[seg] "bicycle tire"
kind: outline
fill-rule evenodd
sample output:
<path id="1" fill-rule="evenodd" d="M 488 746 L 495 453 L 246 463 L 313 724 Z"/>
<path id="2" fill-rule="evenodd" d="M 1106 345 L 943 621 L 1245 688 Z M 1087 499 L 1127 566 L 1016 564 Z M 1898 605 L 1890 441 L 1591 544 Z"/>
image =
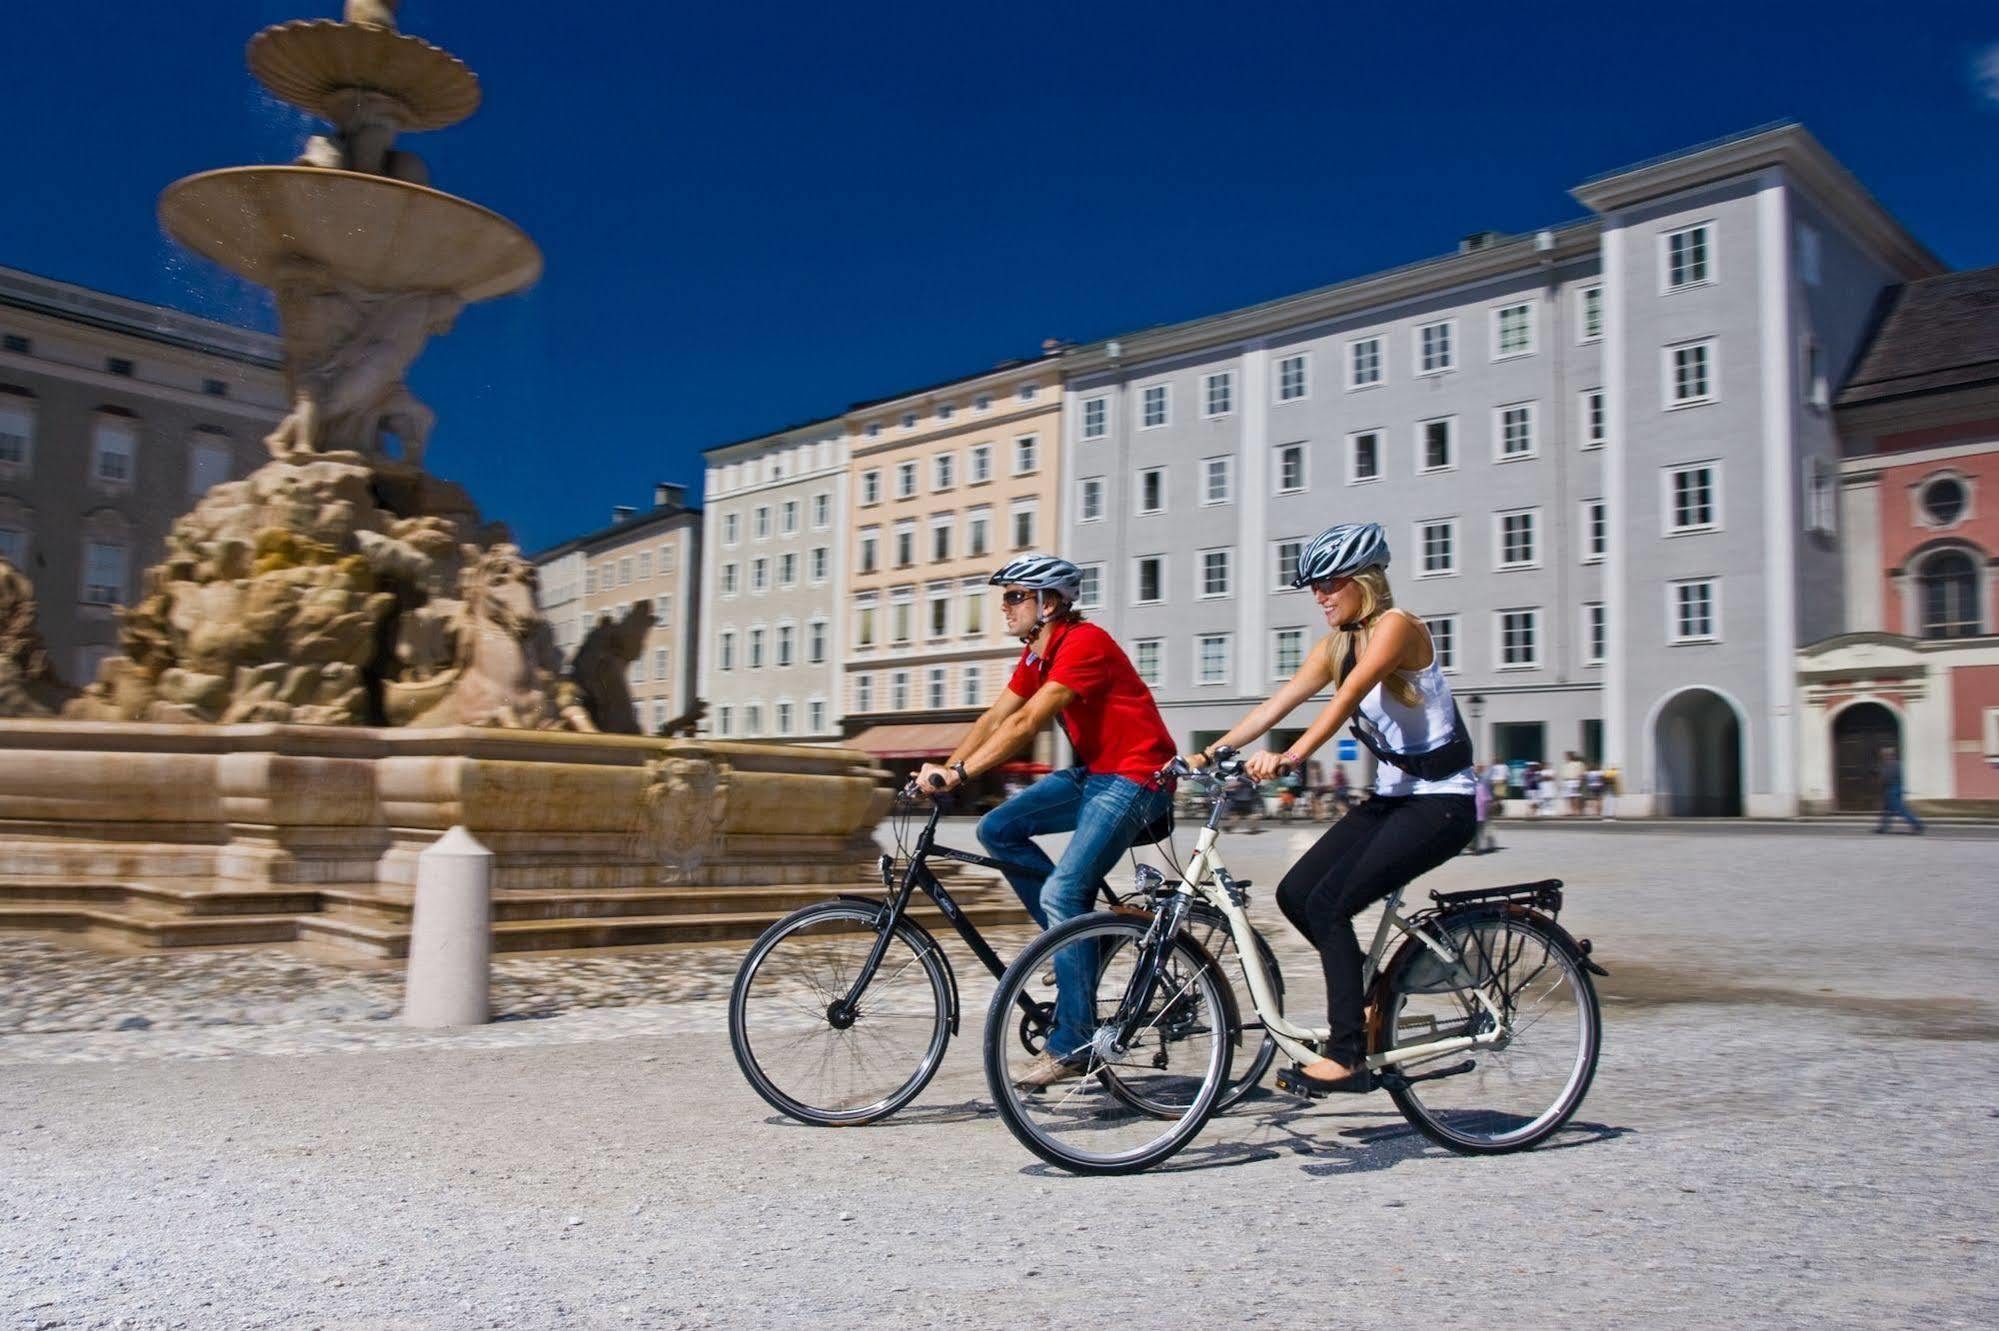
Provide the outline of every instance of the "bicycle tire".
<path id="1" fill-rule="evenodd" d="M 1492 1108 L 1451 1109 L 1426 1099 L 1425 1087 L 1449 1088 L 1456 1098 L 1481 1099 L 1477 1089 L 1451 1077 L 1428 1083 L 1388 1084 L 1389 1095 L 1405 1118 L 1431 1141 L 1463 1155 L 1496 1155 L 1530 1149 L 1561 1129 L 1579 1109 L 1593 1081 L 1602 1048 L 1601 1006 L 1588 970 L 1563 933 L 1531 915 L 1475 909 L 1439 920 L 1440 931 L 1457 947 L 1476 930 L 1495 930 L 1523 940 L 1522 958 L 1529 956 L 1528 947 L 1558 970 L 1565 986 L 1573 992 L 1576 1052 L 1553 1100 L 1510 1131 L 1480 1133 L 1467 1125 L 1486 1121 L 1496 1127 L 1508 1119 L 1519 1119 L 1523 1111 Z M 1396 955 L 1386 976 L 1384 989 L 1385 1013 L 1378 1042 L 1384 1051 L 1393 1041 L 1386 1033 L 1400 1029 L 1410 997 L 1411 972 L 1428 953 L 1422 944 L 1411 938 Z M 1505 1002 L 1511 1024 L 1520 1020 L 1514 996 L 1543 972 L 1536 970 L 1533 976 L 1500 975 L 1496 964 L 1492 969 L 1501 988 L 1508 990 Z M 1475 1065 L 1501 1062 L 1513 1049 L 1518 1033 L 1506 1045 L 1440 1057 L 1466 1059 Z M 1460 998 L 1455 1001 L 1467 1014 L 1466 1029 L 1474 1029 L 1481 1019 L 1472 1005 Z M 1538 1095 L 1523 1092 L 1523 1098 L 1538 1103 Z M 1540 1016 L 1523 1030 L 1546 1019 Z"/>
<path id="2" fill-rule="evenodd" d="M 900 1110 L 921 1093 L 940 1066 L 950 1038 L 954 985 L 947 960 L 928 935 L 905 919 L 897 922 L 891 946 L 877 971 L 902 975 L 914 964 L 928 980 L 932 1026 L 909 1076 L 855 1105 L 835 1106 L 813 1102 L 827 1098 L 795 1084 L 788 1090 L 755 1050 L 762 1032 L 753 1032 L 748 1008 L 763 967 L 786 941 L 798 939 L 808 928 L 827 927 L 829 934 L 864 944 L 879 936 L 882 907 L 873 903 L 834 900 L 803 907 L 773 924 L 756 940 L 741 965 L 731 991 L 728 1014 L 731 1047 L 740 1070 L 760 1097 L 784 1115 L 813 1126 L 857 1126 L 878 1121 Z M 811 1034 L 812 1006 L 795 995 L 778 997 L 804 1013 L 786 1012 L 793 1025 L 804 1024 L 806 1035 L 794 1036 L 790 1044 L 800 1043 Z M 834 1042 L 847 1044 L 850 1053 L 860 1037 L 846 1040 L 847 1033 L 864 1025 L 859 1016 L 846 1027 L 837 1027 L 824 1011 L 816 1017 Z M 814 1003 L 837 996 L 845 985 L 807 981 Z M 897 944 L 911 955 L 898 963 Z"/>
<path id="3" fill-rule="evenodd" d="M 1001 1117 L 1017 1140 L 1040 1159 L 1073 1173 L 1095 1175 L 1129 1174 L 1152 1168 L 1174 1155 L 1199 1133 L 1213 1113 L 1222 1087 L 1227 1083 L 1232 1044 L 1225 1032 L 1211 1041 L 1199 1068 L 1200 1084 L 1180 1116 L 1158 1134 L 1129 1149 L 1100 1153 L 1079 1150 L 1050 1130 L 1044 1130 L 1029 1111 L 1034 1095 L 1015 1086 L 1006 1061 L 1012 1046 L 1013 1013 L 1018 996 L 1063 946 L 1113 938 L 1131 947 L 1133 957 L 1151 922 L 1105 911 L 1074 917 L 1039 935 L 1008 967 L 995 990 L 985 1028 L 985 1062 L 988 1084 Z M 1185 938 L 1175 938 L 1170 959 L 1183 965 L 1188 991 L 1212 1011 L 1222 1008 L 1221 980 L 1202 953 Z M 1108 1103 L 1134 1118 L 1154 1123 L 1161 1121 L 1125 1102 L 1098 1074 L 1106 1061 L 1093 1049 L 1087 1073 L 1067 1090 L 1050 1089 L 1050 1095 L 1059 1095 L 1058 1110 L 1095 1083 Z M 1091 1134 L 1108 1131 L 1117 1114 L 1089 1113 L 1086 1105 L 1076 1117 Z M 1117 1021 L 1120 995 L 1106 1009 L 1099 994 L 1099 1030 Z M 1162 1008 L 1182 1000 L 1182 994 L 1168 994 Z M 1108 961 L 1098 979 L 1109 973 Z"/>

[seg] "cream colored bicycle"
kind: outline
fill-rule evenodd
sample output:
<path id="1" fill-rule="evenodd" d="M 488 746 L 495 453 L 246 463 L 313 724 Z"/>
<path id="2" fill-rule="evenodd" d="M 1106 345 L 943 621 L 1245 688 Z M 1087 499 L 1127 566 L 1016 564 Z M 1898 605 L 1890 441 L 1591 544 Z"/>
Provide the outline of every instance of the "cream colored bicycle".
<path id="1" fill-rule="evenodd" d="M 1225 748 L 1200 772 L 1177 759 L 1158 775 L 1195 784 L 1211 802 L 1192 857 L 1177 883 L 1152 866 L 1140 866 L 1138 887 L 1150 907 L 1080 915 L 1043 933 L 1008 966 L 992 999 L 985 1036 L 987 1078 L 1002 1117 L 1017 1138 L 1043 1160 L 1077 1173 L 1114 1174 L 1145 1170 L 1168 1159 L 1196 1136 L 1216 1108 L 1245 1029 L 1232 979 L 1189 927 L 1194 918 L 1221 915 L 1235 944 L 1233 959 L 1255 1011 L 1249 1028 L 1301 1065 L 1318 1059 L 1328 1032 L 1288 1021 L 1246 915 L 1244 886 L 1228 873 L 1217 843 L 1228 796 L 1249 780 L 1238 757 Z M 1432 896 L 1432 906 L 1404 915 L 1399 891 L 1387 898 L 1362 974 L 1369 1001 L 1368 1072 L 1418 1131 L 1456 1152 L 1490 1155 L 1530 1148 L 1560 1129 L 1582 1104 L 1596 1069 L 1602 1032 L 1589 941 L 1575 939 L 1557 923 L 1563 885 L 1553 880 Z M 1010 1037 L 1013 1011 L 1061 949 L 1091 948 L 1098 976 L 1093 1040 L 1077 1053 L 1083 1075 L 1037 1092 L 1015 1084 L 1028 1062 Z"/>

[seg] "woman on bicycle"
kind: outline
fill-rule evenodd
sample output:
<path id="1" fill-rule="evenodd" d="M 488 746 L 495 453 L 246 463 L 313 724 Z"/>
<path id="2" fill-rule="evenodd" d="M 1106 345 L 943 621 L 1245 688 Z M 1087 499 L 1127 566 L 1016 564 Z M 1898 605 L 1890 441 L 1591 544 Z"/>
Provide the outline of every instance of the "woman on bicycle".
<path id="1" fill-rule="evenodd" d="M 1254 754 L 1245 769 L 1258 782 L 1304 762 L 1347 722 L 1378 762 L 1373 796 L 1335 824 L 1290 870 L 1277 890 L 1284 915 L 1320 950 L 1325 977 L 1330 1035 L 1320 1060 L 1299 1070 L 1308 1094 L 1369 1091 L 1361 977 L 1364 958 L 1351 922 L 1361 910 L 1459 853 L 1476 828 L 1471 744 L 1423 621 L 1394 606 L 1385 571 L 1391 553 L 1378 523 L 1338 524 L 1317 535 L 1301 554 L 1293 588 L 1309 587 L 1333 632 L 1313 648 L 1293 678 L 1216 742 L 1239 750 L 1271 730 L 1308 699 L 1331 686 L 1333 699 L 1287 751 Z M 1196 767 L 1208 761 L 1205 753 L 1187 758 Z"/>

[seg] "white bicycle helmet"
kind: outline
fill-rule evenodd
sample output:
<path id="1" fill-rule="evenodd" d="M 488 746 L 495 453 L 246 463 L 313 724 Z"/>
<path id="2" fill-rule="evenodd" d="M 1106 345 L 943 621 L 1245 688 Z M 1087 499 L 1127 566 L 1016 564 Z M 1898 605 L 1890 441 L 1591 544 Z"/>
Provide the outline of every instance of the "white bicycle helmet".
<path id="1" fill-rule="evenodd" d="M 1382 527 L 1375 523 L 1344 523 L 1330 527 L 1313 538 L 1301 553 L 1291 587 L 1301 589 L 1320 579 L 1348 575 L 1373 566 L 1386 567 L 1390 561 L 1390 550 Z"/>
<path id="2" fill-rule="evenodd" d="M 1079 594 L 1082 581 L 1082 571 L 1070 561 L 1047 555 L 1027 555 L 1008 562 L 990 577 L 989 584 L 996 586 L 1022 586 L 1038 591 L 1057 591 L 1073 604 Z"/>

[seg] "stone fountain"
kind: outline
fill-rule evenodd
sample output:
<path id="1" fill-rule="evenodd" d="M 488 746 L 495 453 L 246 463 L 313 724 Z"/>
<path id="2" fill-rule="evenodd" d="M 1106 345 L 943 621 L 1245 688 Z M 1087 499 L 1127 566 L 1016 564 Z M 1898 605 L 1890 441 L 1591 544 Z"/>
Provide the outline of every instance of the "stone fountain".
<path id="1" fill-rule="evenodd" d="M 158 209 L 165 231 L 193 251 L 275 293 L 291 409 L 266 440 L 272 459 L 247 478 L 215 486 L 176 526 L 121 629 L 121 652 L 60 718 L 0 721 L 0 926 L 63 928 L 137 945 L 312 938 L 370 955 L 396 955 L 405 941 L 415 853 L 460 823 L 496 853 L 496 944 L 502 948 L 640 942 L 743 932 L 788 901 L 784 889 L 853 880 L 888 797 L 866 756 L 851 751 L 652 740 L 596 732 L 620 710 L 617 688 L 560 680 L 551 632 L 536 609 L 533 569 L 460 487 L 428 474 L 422 463 L 436 415 L 406 385 L 409 365 L 467 304 L 522 290 L 542 274 L 541 252 L 514 222 L 429 184 L 429 170 L 398 139 L 465 119 L 481 100 L 477 78 L 449 53 L 397 29 L 394 0 L 348 0 L 344 20 L 280 23 L 249 42 L 248 67 L 272 94 L 328 122 L 291 164 L 204 171 L 168 186 Z M 27 714 L 62 702 L 38 683 Z"/>

